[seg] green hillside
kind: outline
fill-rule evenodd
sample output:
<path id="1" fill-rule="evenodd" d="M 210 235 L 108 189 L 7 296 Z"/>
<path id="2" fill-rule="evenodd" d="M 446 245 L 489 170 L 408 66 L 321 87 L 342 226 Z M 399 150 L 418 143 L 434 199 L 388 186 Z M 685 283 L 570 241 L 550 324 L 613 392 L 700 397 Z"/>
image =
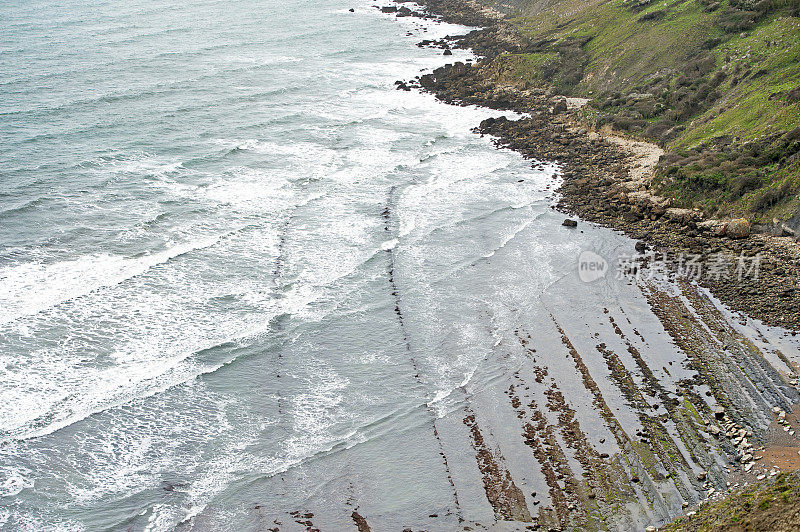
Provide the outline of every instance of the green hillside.
<path id="1" fill-rule="evenodd" d="M 752 485 L 733 493 L 724 500 L 702 506 L 694 515 L 680 518 L 661 530 L 673 532 L 756 531 L 755 530 L 781 532 L 798 530 L 800 524 L 800 476 L 796 473 L 782 473 L 775 478 Z"/>
<path id="2" fill-rule="evenodd" d="M 776 217 L 784 220 L 797 213 L 800 206 L 800 27 L 800 1 L 678 0 L 619 0 L 583 2 L 570 0 L 555 2 L 528 2 L 503 8 L 514 12 L 513 24 L 531 43 L 522 54 L 505 54 L 495 59 L 501 82 L 524 86 L 550 84 L 562 93 L 592 98 L 584 117 L 596 127 L 610 124 L 614 129 L 658 142 L 669 152 L 660 165 L 656 186 L 682 206 L 696 206 L 719 216 L 744 215 L 762 223 Z"/>

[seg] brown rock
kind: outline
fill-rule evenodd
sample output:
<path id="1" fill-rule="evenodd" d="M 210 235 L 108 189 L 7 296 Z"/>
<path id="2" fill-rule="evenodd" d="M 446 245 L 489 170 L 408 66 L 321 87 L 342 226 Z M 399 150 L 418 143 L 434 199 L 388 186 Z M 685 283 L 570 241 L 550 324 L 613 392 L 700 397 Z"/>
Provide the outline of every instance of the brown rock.
<path id="1" fill-rule="evenodd" d="M 741 238 L 745 238 L 750 235 L 751 228 L 748 220 L 742 218 L 729 221 L 725 229 L 725 233 L 728 237 L 736 239 Z"/>

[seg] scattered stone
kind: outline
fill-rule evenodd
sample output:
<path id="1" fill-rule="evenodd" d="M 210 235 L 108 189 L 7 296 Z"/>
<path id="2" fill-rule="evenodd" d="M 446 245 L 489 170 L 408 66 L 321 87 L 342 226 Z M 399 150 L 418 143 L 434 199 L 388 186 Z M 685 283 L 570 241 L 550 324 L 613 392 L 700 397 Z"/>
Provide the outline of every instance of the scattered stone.
<path id="1" fill-rule="evenodd" d="M 555 115 L 563 113 L 567 111 L 568 107 L 566 101 L 567 100 L 563 98 L 559 98 L 555 103 L 552 110 L 552 114 Z"/>
<path id="2" fill-rule="evenodd" d="M 749 237 L 751 231 L 750 222 L 743 218 L 739 219 L 731 220 L 726 226 L 725 233 L 729 238 L 738 239 Z"/>
<path id="3" fill-rule="evenodd" d="M 572 228 L 577 227 L 578 224 L 576 220 L 569 219 L 565 219 L 562 224 L 562 226 L 568 227 Z"/>

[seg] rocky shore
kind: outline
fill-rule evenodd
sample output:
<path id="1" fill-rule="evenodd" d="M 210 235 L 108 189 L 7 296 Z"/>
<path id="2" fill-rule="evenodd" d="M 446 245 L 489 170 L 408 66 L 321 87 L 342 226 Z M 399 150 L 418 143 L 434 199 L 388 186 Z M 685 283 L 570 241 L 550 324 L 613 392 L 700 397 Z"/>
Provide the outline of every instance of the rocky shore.
<path id="1" fill-rule="evenodd" d="M 517 150 L 537 165 L 541 161 L 558 161 L 561 165 L 561 196 L 556 207 L 587 221 L 618 229 L 643 242 L 636 248 L 651 255 L 644 265 L 653 264 L 652 257 L 662 259 L 681 276 L 688 260 L 694 265 L 689 277 L 708 288 L 728 306 L 772 325 L 800 331 L 800 249 L 794 239 L 756 232 L 746 220 L 707 220 L 699 210 L 673 208 L 668 200 L 651 191 L 652 168 L 642 159 L 641 148 L 644 143 L 628 140 L 607 130 L 597 131 L 583 121 L 579 109 L 582 102 L 560 95 L 551 87 L 521 87 L 505 83 L 493 59 L 503 52 L 523 52 L 529 44 L 508 25 L 501 14 L 469 0 L 431 0 L 423 3 L 423 11 L 414 15 L 462 24 L 485 26 L 468 34 L 437 41 L 424 41 L 419 45 L 441 47 L 446 55 L 452 48 L 471 48 L 480 58 L 477 62 L 449 64 L 413 80 L 398 80 L 398 89 L 421 89 L 432 93 L 445 102 L 460 105 L 476 105 L 523 114 L 522 119 L 487 119 L 476 128 L 476 132 L 493 136 L 498 146 Z"/>

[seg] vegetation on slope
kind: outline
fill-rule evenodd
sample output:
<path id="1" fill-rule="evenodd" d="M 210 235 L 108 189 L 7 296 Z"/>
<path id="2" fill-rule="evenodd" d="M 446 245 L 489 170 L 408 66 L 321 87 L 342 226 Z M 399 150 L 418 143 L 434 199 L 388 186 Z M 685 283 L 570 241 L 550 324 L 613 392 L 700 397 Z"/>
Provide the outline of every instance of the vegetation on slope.
<path id="1" fill-rule="evenodd" d="M 702 208 L 706 213 L 721 216 L 745 215 L 759 222 L 791 218 L 800 205 L 800 0 L 675 0 L 535 1 L 514 6 L 519 15 L 513 22 L 532 43 L 523 53 L 505 54 L 495 59 L 502 81 L 524 86 L 548 84 L 567 94 L 592 98 L 584 114 L 597 128 L 608 124 L 617 130 L 656 141 L 666 148 L 667 154 L 659 166 L 657 184 L 661 192 L 672 197 L 676 205 Z"/>
<path id="2" fill-rule="evenodd" d="M 720 502 L 704 505 L 694 515 L 678 519 L 661 530 L 672 532 L 701 532 L 724 531 L 768 530 L 776 532 L 800 530 L 800 475 L 796 473 L 778 475 L 775 480 L 752 485 L 741 491 L 736 492 Z"/>

